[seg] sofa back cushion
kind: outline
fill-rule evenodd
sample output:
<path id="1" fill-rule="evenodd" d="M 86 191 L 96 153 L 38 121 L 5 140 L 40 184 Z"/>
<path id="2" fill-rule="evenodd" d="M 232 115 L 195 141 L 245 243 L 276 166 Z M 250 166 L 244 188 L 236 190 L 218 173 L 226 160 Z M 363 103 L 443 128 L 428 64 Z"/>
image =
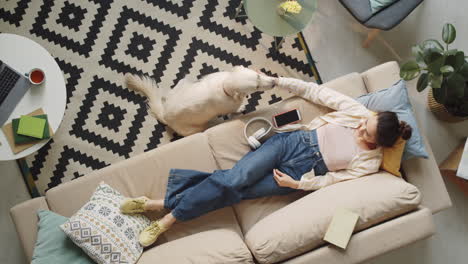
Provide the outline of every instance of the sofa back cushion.
<path id="1" fill-rule="evenodd" d="M 93 172 L 87 175 L 53 188 L 46 193 L 47 201 L 51 210 L 63 216 L 70 217 L 87 202 L 100 182 L 104 181 L 118 190 L 123 195 L 129 197 L 147 196 L 156 199 L 163 199 L 165 194 L 169 172 L 170 168 L 191 169 L 206 171 L 214 171 L 217 167 L 209 148 L 205 134 L 200 133 L 184 138 L 150 151 Z"/>
<path id="2" fill-rule="evenodd" d="M 323 115 L 333 110 L 326 107 L 309 102 L 299 97 L 291 97 L 280 103 L 272 105 L 228 122 L 213 127 L 204 132 L 208 138 L 208 142 L 218 165 L 221 169 L 229 169 L 250 150 L 250 148 L 244 136 L 243 131 L 245 124 L 254 117 L 262 117 L 271 120 L 274 115 L 293 109 L 297 108 L 301 114 L 302 118 L 301 123 L 306 124 L 310 122 L 318 116 Z M 356 73 L 351 73 L 324 84 L 328 87 L 338 91 L 353 98 L 366 94 L 367 90 L 360 75 Z M 274 134 L 272 131 L 265 139 Z"/>
<path id="3" fill-rule="evenodd" d="M 261 263 L 273 263 L 287 259 L 309 251 L 325 243 L 323 238 L 335 212 L 339 208 L 345 208 L 358 214 L 360 217 L 354 231 L 359 231 L 417 208 L 421 200 L 420 194 L 416 187 L 386 172 L 381 172 L 367 176 L 335 184 L 313 192 L 269 215 L 258 222 L 245 233 L 245 241 L 256 259 Z"/>
<path id="4" fill-rule="evenodd" d="M 401 79 L 400 74 L 399 75 L 400 69 L 398 63 L 394 61 L 389 62 L 385 63 L 372 68 L 360 74 L 364 82 L 368 92 L 374 92 L 390 87 L 396 82 Z"/>

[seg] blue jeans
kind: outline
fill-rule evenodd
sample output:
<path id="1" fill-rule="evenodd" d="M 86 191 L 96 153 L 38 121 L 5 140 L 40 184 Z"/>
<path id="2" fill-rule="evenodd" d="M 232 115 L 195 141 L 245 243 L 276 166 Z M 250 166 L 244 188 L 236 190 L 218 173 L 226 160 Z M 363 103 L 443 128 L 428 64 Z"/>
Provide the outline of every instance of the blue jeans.
<path id="1" fill-rule="evenodd" d="M 300 180 L 302 175 L 314 169 L 315 175 L 324 175 L 328 170 L 320 153 L 317 139 L 316 130 L 311 131 L 299 131 L 277 134 L 271 137 L 256 150 L 248 153 L 229 170 L 219 170 L 209 173 L 192 170 L 172 169 L 170 171 L 164 205 L 166 209 L 171 209 L 174 217 L 180 221 L 190 220 L 211 211 L 235 204 L 243 200 L 275 195 L 285 195 L 298 190 L 286 187 L 280 187 L 273 178 L 273 169 L 277 169 L 289 175 L 296 180 Z"/>

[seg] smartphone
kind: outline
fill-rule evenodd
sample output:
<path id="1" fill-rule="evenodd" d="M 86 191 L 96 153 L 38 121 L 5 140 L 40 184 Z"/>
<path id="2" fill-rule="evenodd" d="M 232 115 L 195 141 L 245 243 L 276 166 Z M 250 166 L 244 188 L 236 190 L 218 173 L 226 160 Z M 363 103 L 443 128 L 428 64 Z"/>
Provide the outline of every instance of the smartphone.
<path id="1" fill-rule="evenodd" d="M 301 121 L 301 116 L 299 111 L 297 110 L 299 109 L 294 109 L 289 111 L 273 116 L 273 122 L 275 127 L 278 128 L 279 128 L 286 125 L 296 123 L 300 121 Z"/>

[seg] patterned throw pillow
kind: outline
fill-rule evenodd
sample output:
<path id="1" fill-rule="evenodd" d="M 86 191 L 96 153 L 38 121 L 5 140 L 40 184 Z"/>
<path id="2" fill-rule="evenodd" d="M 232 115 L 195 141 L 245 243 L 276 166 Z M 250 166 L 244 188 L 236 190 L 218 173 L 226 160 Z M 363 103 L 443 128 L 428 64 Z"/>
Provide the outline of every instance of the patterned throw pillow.
<path id="1" fill-rule="evenodd" d="M 119 209 L 120 203 L 124 198 L 120 193 L 105 183 L 101 182 L 88 202 L 74 215 L 60 227 L 74 243 L 80 247 L 94 260 L 98 263 L 136 263 L 142 253 L 143 249 L 138 241 L 138 236 L 140 232 L 150 224 L 150 220 L 146 217 L 142 215 L 127 215 L 121 214 Z"/>

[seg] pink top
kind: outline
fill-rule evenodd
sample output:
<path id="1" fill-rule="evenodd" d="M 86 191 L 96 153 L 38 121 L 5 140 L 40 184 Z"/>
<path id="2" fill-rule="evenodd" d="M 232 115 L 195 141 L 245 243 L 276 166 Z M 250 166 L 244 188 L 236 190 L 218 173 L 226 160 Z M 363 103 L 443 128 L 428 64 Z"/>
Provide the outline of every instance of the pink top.
<path id="1" fill-rule="evenodd" d="M 349 168 L 347 167 L 351 161 L 362 149 L 358 146 L 354 137 L 354 129 L 330 123 L 325 124 L 317 129 L 317 134 L 320 152 L 329 171 L 336 171 Z"/>

